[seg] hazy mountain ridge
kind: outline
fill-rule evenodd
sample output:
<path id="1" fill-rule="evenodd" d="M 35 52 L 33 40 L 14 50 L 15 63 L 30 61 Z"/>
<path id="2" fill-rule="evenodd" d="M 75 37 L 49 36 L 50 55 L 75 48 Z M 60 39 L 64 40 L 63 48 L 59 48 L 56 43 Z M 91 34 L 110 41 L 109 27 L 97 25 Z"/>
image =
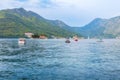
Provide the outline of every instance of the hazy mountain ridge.
<path id="1" fill-rule="evenodd" d="M 66 29 L 62 27 L 66 27 L 64 26 L 68 27 L 66 24 L 61 21 L 61 23 L 60 23 L 57 21 L 52 20 L 48 20 L 35 13 L 31 11 L 26 11 L 25 9 L 21 8 L 14 8 L 16 9 L 11 9 L 1 10 L 0 13 L 0 37 L 23 37 L 25 32 L 31 32 L 37 34 L 44 34 L 48 36 L 49 38 L 51 35 L 59 37 L 63 37 L 72 36 L 76 34 L 74 33 L 67 29 Z"/>
<path id="2" fill-rule="evenodd" d="M 120 36 L 120 16 L 118 16 L 113 18 L 107 19 L 105 19 L 97 18 L 92 21 L 88 24 L 82 27 L 76 28 L 74 28 L 74 32 L 75 31 L 81 34 L 86 37 L 89 36 L 93 38 L 99 37 L 110 38 L 114 38 L 118 36 Z"/>

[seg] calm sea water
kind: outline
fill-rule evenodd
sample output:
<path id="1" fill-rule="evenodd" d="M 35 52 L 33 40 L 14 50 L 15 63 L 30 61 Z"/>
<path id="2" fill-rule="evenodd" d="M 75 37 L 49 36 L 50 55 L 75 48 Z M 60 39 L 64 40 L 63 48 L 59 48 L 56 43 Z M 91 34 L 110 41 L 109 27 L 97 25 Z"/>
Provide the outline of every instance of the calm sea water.
<path id="1" fill-rule="evenodd" d="M 41 40 L 35 39 L 37 40 L 32 39 L 28 39 L 25 45 L 19 45 L 17 42 L 19 41 L 16 39 L 0 39 L 0 80 L 120 80 L 120 40 L 104 40 L 104 42 L 95 42 L 98 40 L 80 40 L 77 42 L 72 41 L 69 45 L 64 42 L 66 40 Z"/>

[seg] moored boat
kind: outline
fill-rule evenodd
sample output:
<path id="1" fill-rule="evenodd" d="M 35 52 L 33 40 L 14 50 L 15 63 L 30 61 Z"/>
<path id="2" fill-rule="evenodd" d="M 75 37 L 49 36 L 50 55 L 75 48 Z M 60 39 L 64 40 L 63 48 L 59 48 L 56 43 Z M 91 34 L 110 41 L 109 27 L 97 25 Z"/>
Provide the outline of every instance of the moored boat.
<path id="1" fill-rule="evenodd" d="M 96 42 L 103 42 L 102 38 L 101 38 Z"/>
<path id="2" fill-rule="evenodd" d="M 70 43 L 70 40 L 68 39 L 64 42 L 66 43 Z"/>
<path id="3" fill-rule="evenodd" d="M 78 41 L 78 37 L 76 36 L 73 37 L 74 41 Z"/>
<path id="4" fill-rule="evenodd" d="M 19 38 L 18 43 L 21 44 L 25 44 L 25 39 L 23 38 Z"/>
<path id="5" fill-rule="evenodd" d="M 77 37 L 75 40 L 74 38 L 74 41 L 78 41 Z"/>

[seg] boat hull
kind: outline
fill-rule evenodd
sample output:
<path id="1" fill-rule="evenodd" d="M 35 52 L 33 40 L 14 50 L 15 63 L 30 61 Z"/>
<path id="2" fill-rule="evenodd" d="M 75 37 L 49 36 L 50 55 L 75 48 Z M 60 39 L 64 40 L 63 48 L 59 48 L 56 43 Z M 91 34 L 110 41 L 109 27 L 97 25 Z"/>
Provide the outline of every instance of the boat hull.
<path id="1" fill-rule="evenodd" d="M 25 41 L 18 41 L 19 44 L 25 44 Z"/>
<path id="2" fill-rule="evenodd" d="M 66 40 L 65 43 L 70 43 L 70 40 Z"/>
<path id="3" fill-rule="evenodd" d="M 25 39 L 23 38 L 21 38 L 18 40 L 18 44 L 25 44 Z"/>

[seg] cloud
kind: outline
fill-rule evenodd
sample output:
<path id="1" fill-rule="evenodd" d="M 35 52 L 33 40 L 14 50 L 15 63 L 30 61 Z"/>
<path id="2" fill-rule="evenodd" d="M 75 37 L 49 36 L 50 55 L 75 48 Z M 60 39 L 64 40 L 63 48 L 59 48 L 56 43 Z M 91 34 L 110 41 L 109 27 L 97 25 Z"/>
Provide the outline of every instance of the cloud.
<path id="1" fill-rule="evenodd" d="M 16 4 L 19 5 L 21 4 L 17 1 L 13 0 L 4 0 L 0 2 L 0 7 L 1 5 L 0 9 L 13 8 L 15 6 L 16 8 Z"/>
<path id="2" fill-rule="evenodd" d="M 69 25 L 76 26 L 84 25 L 91 21 L 92 20 L 97 17 L 108 18 L 113 17 L 119 15 L 120 15 L 120 8 L 118 7 L 120 7 L 119 3 L 120 5 L 120 0 L 4 0 L 0 2 L 0 7 L 1 5 L 0 9 L 13 8 L 23 7 L 24 8 L 28 10 L 32 10 L 32 11 L 36 12 L 42 16 L 49 19 L 57 19 L 61 20 L 65 22 Z"/>

